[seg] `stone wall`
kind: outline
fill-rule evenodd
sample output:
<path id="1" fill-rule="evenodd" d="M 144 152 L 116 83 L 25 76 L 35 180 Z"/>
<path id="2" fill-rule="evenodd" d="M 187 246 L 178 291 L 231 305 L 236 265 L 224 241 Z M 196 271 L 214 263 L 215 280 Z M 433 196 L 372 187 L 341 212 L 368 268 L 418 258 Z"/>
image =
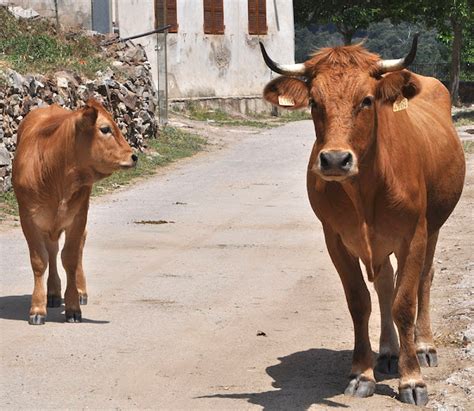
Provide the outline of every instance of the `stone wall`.
<path id="1" fill-rule="evenodd" d="M 103 51 L 105 55 L 114 59 L 113 67 L 103 72 L 97 72 L 97 78 L 93 80 L 84 79 L 70 72 L 59 71 L 50 76 L 36 75 L 22 75 L 10 69 L 0 69 L 0 193 L 11 189 L 11 175 L 12 161 L 16 147 L 17 129 L 22 119 L 33 109 L 55 103 L 63 107 L 74 109 L 83 106 L 90 96 L 100 100 L 112 114 L 121 131 L 132 146 L 138 149 L 143 149 L 146 138 L 156 137 L 158 126 L 155 114 L 157 97 L 145 52 L 141 46 L 128 42 L 114 44 Z"/>

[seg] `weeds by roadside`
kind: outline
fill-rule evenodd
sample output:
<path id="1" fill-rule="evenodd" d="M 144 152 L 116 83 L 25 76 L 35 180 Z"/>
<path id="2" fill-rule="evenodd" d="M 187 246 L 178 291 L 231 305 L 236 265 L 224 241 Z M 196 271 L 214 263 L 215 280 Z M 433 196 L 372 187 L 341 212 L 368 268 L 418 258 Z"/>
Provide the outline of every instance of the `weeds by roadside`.
<path id="1" fill-rule="evenodd" d="M 225 111 L 220 109 L 208 109 L 200 107 L 197 104 L 189 103 L 184 112 L 179 114 L 184 114 L 192 120 L 203 121 L 220 126 L 264 128 L 269 128 L 293 121 L 297 121 L 311 119 L 310 113 L 304 110 L 285 111 L 278 117 L 267 114 L 257 114 L 245 116 L 246 117 L 232 115 Z"/>
<path id="2" fill-rule="evenodd" d="M 3 60 L 5 65 L 23 74 L 35 72 L 43 74 L 48 74 L 58 70 L 71 69 L 90 78 L 99 70 L 103 70 L 109 66 L 109 62 L 98 54 L 100 50 L 98 45 L 94 43 L 92 38 L 76 33 L 59 34 L 54 25 L 47 19 L 28 20 L 16 19 L 5 6 L 0 6 L 0 61 Z"/>
<path id="3" fill-rule="evenodd" d="M 202 149 L 206 143 L 205 139 L 197 135 L 186 132 L 182 130 L 171 127 L 165 127 L 161 132 L 158 138 L 147 141 L 148 147 L 146 151 L 138 154 L 139 159 L 136 168 L 129 170 L 116 172 L 109 177 L 96 183 L 93 187 L 92 195 L 95 196 L 113 191 L 118 188 L 128 185 L 139 178 L 149 176 L 154 174 L 158 167 L 168 164 L 178 159 L 191 156 Z M 0 194 L 0 222 L 4 220 L 9 216 L 18 216 L 18 207 L 13 190 L 8 192 Z"/>

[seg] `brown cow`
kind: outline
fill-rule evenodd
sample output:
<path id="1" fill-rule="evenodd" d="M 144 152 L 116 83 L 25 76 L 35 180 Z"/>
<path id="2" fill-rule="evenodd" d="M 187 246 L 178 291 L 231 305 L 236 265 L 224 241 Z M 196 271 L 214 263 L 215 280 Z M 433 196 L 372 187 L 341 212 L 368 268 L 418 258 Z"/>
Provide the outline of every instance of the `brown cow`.
<path id="1" fill-rule="evenodd" d="M 45 324 L 46 307 L 59 307 L 61 303 L 61 285 L 56 263 L 59 237 L 65 230 L 65 243 L 61 255 L 63 265 L 67 274 L 67 286 L 65 292 L 65 313 L 67 322 L 81 322 L 81 306 L 87 303 L 86 283 L 82 265 L 82 253 L 86 235 L 85 231 L 90 194 L 93 183 L 120 169 L 125 169 L 135 166 L 137 159 L 109 113 L 96 100 L 90 99 L 85 107 L 73 112 L 55 105 L 30 112 L 21 123 L 18 132 L 17 150 L 13 166 L 13 186 L 18 201 L 21 225 L 28 244 L 34 277 L 34 288 L 29 317 L 29 324 Z M 49 274 L 46 294 L 42 277 L 49 263 Z"/>
<path id="2" fill-rule="evenodd" d="M 428 393 L 419 366 L 437 366 L 437 357 L 431 329 L 429 310 L 430 288 L 433 276 L 433 258 L 439 230 L 455 207 L 463 187 L 465 164 L 462 147 L 452 124 L 449 92 L 438 80 L 414 74 L 404 69 L 415 57 L 417 41 L 415 36 L 410 54 L 405 59 L 384 61 L 359 45 L 322 49 L 304 64 L 280 65 L 269 58 L 262 45 L 262 52 L 269 68 L 285 76 L 274 79 L 265 87 L 264 96 L 271 103 L 288 108 L 298 108 L 310 105 L 316 136 L 307 172 L 307 189 L 312 208 L 322 223 L 328 251 L 341 279 L 354 326 L 355 340 L 350 381 L 344 393 L 361 397 L 371 396 L 375 388 L 373 355 L 367 330 L 372 302 L 358 261 L 364 263 L 369 281 L 373 281 L 379 298 L 382 324 L 377 370 L 390 375 L 400 370 L 399 398 L 404 402 L 423 405 L 428 401 Z M 396 283 L 389 257 L 392 253 L 397 259 Z M 398 329 L 398 340 L 393 321 Z"/>

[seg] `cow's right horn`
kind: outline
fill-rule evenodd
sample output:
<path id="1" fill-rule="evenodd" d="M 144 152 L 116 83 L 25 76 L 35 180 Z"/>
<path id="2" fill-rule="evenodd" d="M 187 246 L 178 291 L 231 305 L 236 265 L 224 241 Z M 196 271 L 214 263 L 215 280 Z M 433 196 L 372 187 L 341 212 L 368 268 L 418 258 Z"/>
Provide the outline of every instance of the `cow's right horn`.
<path id="1" fill-rule="evenodd" d="M 266 51 L 262 42 L 259 42 L 264 60 L 268 67 L 273 71 L 279 74 L 290 76 L 302 76 L 306 73 L 306 68 L 303 63 L 297 64 L 292 64 L 282 65 L 273 61 L 268 55 Z"/>
<path id="2" fill-rule="evenodd" d="M 403 58 L 390 60 L 383 60 L 379 61 L 379 74 L 381 74 L 394 71 L 398 71 L 408 67 L 413 61 L 415 59 L 417 48 L 419 33 L 415 33 L 412 44 L 411 49 L 407 56 Z"/>

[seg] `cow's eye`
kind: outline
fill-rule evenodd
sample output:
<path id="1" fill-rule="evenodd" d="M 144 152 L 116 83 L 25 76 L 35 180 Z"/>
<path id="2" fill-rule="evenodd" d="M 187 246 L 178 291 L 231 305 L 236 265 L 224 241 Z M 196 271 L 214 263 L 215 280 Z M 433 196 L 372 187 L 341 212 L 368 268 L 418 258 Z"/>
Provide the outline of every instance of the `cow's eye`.
<path id="1" fill-rule="evenodd" d="M 105 135 L 106 134 L 112 133 L 111 132 L 111 128 L 108 126 L 102 126 L 104 127 L 100 127 L 100 129 L 101 133 Z"/>
<path id="2" fill-rule="evenodd" d="M 371 107 L 371 106 L 373 102 L 373 97 L 369 96 L 367 96 L 362 100 L 361 105 L 362 108 L 367 107 Z"/>

